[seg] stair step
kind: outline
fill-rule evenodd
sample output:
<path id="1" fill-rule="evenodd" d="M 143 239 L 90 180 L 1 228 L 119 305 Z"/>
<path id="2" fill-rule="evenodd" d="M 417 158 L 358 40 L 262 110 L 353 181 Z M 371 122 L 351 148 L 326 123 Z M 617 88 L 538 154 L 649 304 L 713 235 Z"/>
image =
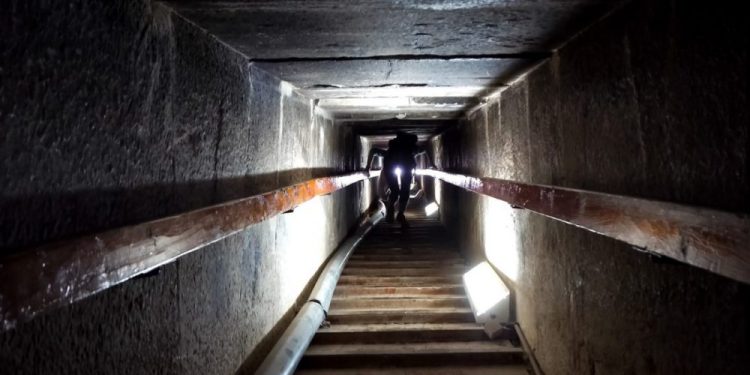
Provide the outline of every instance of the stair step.
<path id="1" fill-rule="evenodd" d="M 423 286 L 372 286 L 346 285 L 338 286 L 334 292 L 334 297 L 340 297 L 354 295 L 370 296 L 372 297 L 376 296 L 380 297 L 397 295 L 403 297 L 413 297 L 429 295 L 465 295 L 465 291 L 463 286 L 459 284 L 443 284 L 445 285 Z"/>
<path id="2" fill-rule="evenodd" d="M 346 267 L 342 272 L 343 275 L 356 275 L 387 276 L 462 276 L 467 270 L 465 266 L 458 267 L 425 268 L 395 268 L 391 269 L 385 268 L 349 267 Z"/>
<path id="3" fill-rule="evenodd" d="M 447 236 L 444 232 L 435 230 L 434 227 L 424 226 L 406 231 L 398 231 L 374 232 L 367 242 L 369 244 L 376 242 L 372 240 L 383 241 L 387 241 L 391 242 L 409 240 L 413 242 L 421 241 L 423 243 L 427 243 L 431 240 L 437 239 L 447 241 L 445 242 L 439 242 L 431 241 L 438 245 L 449 243 L 454 243 L 450 236 Z"/>
<path id="4" fill-rule="evenodd" d="M 381 228 L 385 230 L 372 232 L 372 238 L 389 240 L 391 241 L 396 240 L 400 240 L 408 238 L 416 239 L 417 238 L 423 238 L 428 235 L 432 235 L 438 238 L 443 238 L 452 241 L 451 237 L 445 234 L 447 233 L 436 230 L 435 226 L 423 225 L 414 226 L 408 230 L 401 230 L 401 228 Z"/>
<path id="5" fill-rule="evenodd" d="M 450 256 L 445 256 L 437 258 L 430 254 L 380 254 L 376 253 L 366 254 L 359 254 L 355 253 L 350 256 L 350 261 L 425 261 L 438 261 L 464 263 L 464 260 L 457 253 Z"/>
<path id="6" fill-rule="evenodd" d="M 395 247 L 386 247 L 388 248 L 379 247 L 377 248 L 373 248 L 359 249 L 354 255 L 372 256 L 373 255 L 393 255 L 426 256 L 430 257 L 435 260 L 446 259 L 454 259 L 461 256 L 457 251 L 450 249 L 446 249 L 440 250 L 432 248 L 402 247 L 403 248 Z"/>
<path id="7" fill-rule="evenodd" d="M 313 345 L 309 347 L 300 364 L 299 368 L 318 368 L 323 367 L 332 368 L 391 366 L 416 366 L 463 365 L 470 363 L 474 365 L 507 364 L 523 364 L 523 351 L 506 343 L 495 341 L 473 341 L 471 342 L 442 342 L 399 344 L 351 344 Z"/>
<path id="8" fill-rule="evenodd" d="M 326 328 L 322 328 L 318 331 L 313 340 L 313 345 L 322 344 L 365 343 L 371 344 L 376 343 L 404 343 L 427 342 L 464 341 L 476 341 L 488 339 L 481 325 L 474 323 L 443 323 L 441 324 L 372 324 L 332 325 Z"/>
<path id="9" fill-rule="evenodd" d="M 419 223 L 419 226 L 413 226 L 407 230 L 401 232 L 407 233 L 411 233 L 417 231 L 429 231 L 439 233 L 446 236 L 446 231 L 442 230 L 442 226 L 438 222 L 430 221 L 419 220 L 417 221 L 413 221 L 413 223 Z M 394 229 L 402 229 L 399 224 L 394 227 L 388 228 L 388 225 L 385 225 L 378 228 L 379 229 L 389 229 L 383 232 L 392 233 Z M 426 225 L 430 223 L 432 225 Z"/>
<path id="10" fill-rule="evenodd" d="M 442 267 L 459 266 L 465 268 L 464 261 L 459 258 L 439 260 L 414 260 L 406 257 L 399 260 L 366 260 L 350 259 L 347 263 L 346 268 L 351 267 L 360 268 L 364 267 L 377 268 L 427 268 Z"/>
<path id="11" fill-rule="evenodd" d="M 302 369 L 295 372 L 295 374 L 302 375 L 528 375 L 529 373 L 524 365 L 475 366 L 470 365 L 444 366 L 415 366 L 400 368 L 391 367 L 365 368 L 320 369 Z"/>
<path id="12" fill-rule="evenodd" d="M 331 305 L 331 309 L 352 309 L 375 308 L 440 308 L 444 307 L 451 308 L 470 308 L 468 299 L 464 296 L 445 296 L 439 297 L 435 296 L 403 297 L 394 293 L 394 295 L 376 296 L 369 296 L 366 299 L 361 296 L 348 296 L 333 298 Z"/>
<path id="13" fill-rule="evenodd" d="M 341 309 L 331 310 L 328 315 L 328 320 L 333 324 L 355 324 L 402 323 L 470 323 L 475 321 L 471 309 L 465 308 L 443 308 L 421 309 L 406 309 L 402 308 L 386 309 L 378 308 L 380 309 Z"/>
<path id="14" fill-rule="evenodd" d="M 351 285 L 374 286 L 421 286 L 426 285 L 430 286 L 445 285 L 461 285 L 463 281 L 461 276 L 456 275 L 452 276 L 375 276 L 341 275 L 338 285 L 345 286 Z"/>
<path id="15" fill-rule="evenodd" d="M 297 374 L 357 374 L 368 375 L 381 374 L 418 375 L 423 374 L 480 375 L 499 374 L 513 375 L 528 374 L 524 352 L 506 340 L 489 340 L 482 325 L 476 323 L 463 286 L 463 275 L 468 268 L 458 246 L 435 218 L 428 218 L 420 214 L 416 216 L 408 216 L 413 228 L 403 229 L 397 224 L 381 223 L 372 230 L 350 258 L 338 281 L 327 318 L 331 325 L 319 329 L 298 367 Z"/>
<path id="16" fill-rule="evenodd" d="M 368 255 L 379 254 L 401 254 L 418 255 L 422 254 L 426 255 L 443 256 L 461 256 L 455 248 L 437 248 L 430 246 L 423 247 L 419 246 L 404 246 L 394 245 L 392 246 L 384 246 L 364 247 L 357 250 L 356 254 Z"/>

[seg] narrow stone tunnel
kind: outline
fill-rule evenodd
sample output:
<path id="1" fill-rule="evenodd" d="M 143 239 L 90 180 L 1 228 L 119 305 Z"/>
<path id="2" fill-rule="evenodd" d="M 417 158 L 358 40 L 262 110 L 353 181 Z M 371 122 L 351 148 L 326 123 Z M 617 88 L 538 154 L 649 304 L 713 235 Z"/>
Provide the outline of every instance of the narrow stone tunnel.
<path id="1" fill-rule="evenodd" d="M 750 370 L 750 172 L 749 27 L 740 3 L 715 5 L 695 0 L 551 0 L 171 1 L 136 0 L 48 2 L 11 0 L 0 16 L 0 350 L 0 373 L 7 374 L 242 374 L 255 372 L 305 303 L 324 267 L 379 199 L 377 179 L 361 172 L 373 148 L 385 148 L 398 130 L 414 134 L 430 159 L 421 157 L 416 181 L 425 196 L 412 202 L 415 213 L 434 201 L 439 219 L 467 269 L 487 263 L 510 292 L 510 317 L 528 341 L 525 353 L 546 374 L 747 374 Z M 384 236 L 380 223 L 371 236 Z"/>

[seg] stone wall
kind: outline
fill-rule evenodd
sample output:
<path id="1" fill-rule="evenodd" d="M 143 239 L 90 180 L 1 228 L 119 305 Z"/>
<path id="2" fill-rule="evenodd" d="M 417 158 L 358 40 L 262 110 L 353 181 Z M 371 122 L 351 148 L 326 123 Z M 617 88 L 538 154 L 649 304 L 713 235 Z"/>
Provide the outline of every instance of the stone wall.
<path id="1" fill-rule="evenodd" d="M 80 1 L 66 2 L 12 2 L 1 17 L 0 86 L 0 254 L 18 253 L 33 245 L 149 220 L 273 189 L 311 178 L 353 170 L 358 162 L 357 137 L 316 112 L 311 101 L 294 93 L 291 87 L 251 65 L 245 58 L 159 4 L 148 1 Z M 234 373 L 269 333 L 292 309 L 318 268 L 353 225 L 368 201 L 363 183 L 325 197 L 314 199 L 288 214 L 281 215 L 162 267 L 156 276 L 135 279 L 67 307 L 52 311 L 0 335 L 0 371 L 17 374 L 63 373 L 181 374 Z"/>
<path id="2" fill-rule="evenodd" d="M 442 167 L 456 172 L 542 184 L 555 185 L 670 201 L 740 213 L 750 213 L 749 132 L 750 114 L 748 65 L 749 27 L 738 5 L 710 5 L 697 1 L 642 1 L 635 1 L 575 39 L 542 66 L 521 79 L 473 114 L 460 126 L 433 139 L 432 144 Z M 458 235 L 462 246 L 474 263 L 488 258 L 514 289 L 517 317 L 543 369 L 550 374 L 705 374 L 710 373 L 737 374 L 749 372 L 750 334 L 750 287 L 693 267 L 653 257 L 613 240 L 524 211 L 515 210 L 503 203 L 440 184 L 442 220 Z"/>

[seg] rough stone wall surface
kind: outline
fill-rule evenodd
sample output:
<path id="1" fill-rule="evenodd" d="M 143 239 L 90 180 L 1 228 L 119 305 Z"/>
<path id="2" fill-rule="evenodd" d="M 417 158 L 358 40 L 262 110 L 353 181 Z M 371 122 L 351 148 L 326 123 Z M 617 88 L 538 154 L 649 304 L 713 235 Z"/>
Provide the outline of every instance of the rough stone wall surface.
<path id="1" fill-rule="evenodd" d="M 352 134 L 316 113 L 313 104 L 163 6 L 149 1 L 83 1 L 43 2 L 12 1 L 0 17 L 0 187 L 0 254 L 11 254 L 36 244 L 135 223 L 265 191 L 313 177 L 350 171 L 358 160 Z M 0 335 L 0 373 L 26 374 L 59 373 L 184 374 L 233 373 L 283 315 L 293 308 L 302 289 L 360 215 L 361 198 L 366 190 L 363 184 L 308 202 L 291 213 L 278 216 L 163 267 L 158 275 L 132 280 L 70 306 L 52 311 Z"/>
<path id="2" fill-rule="evenodd" d="M 443 168 L 459 172 L 657 199 L 744 213 L 750 212 L 749 136 L 748 51 L 750 32 L 738 4 L 712 8 L 699 1 L 633 1 L 617 14 L 583 33 L 543 66 L 503 92 L 499 98 L 472 114 L 465 124 L 432 140 Z M 461 244 L 474 262 L 489 258 L 515 290 L 517 317 L 543 369 L 549 374 L 742 374 L 750 372 L 750 287 L 693 267 L 656 259 L 619 242 L 527 212 L 512 210 L 507 205 L 440 184 L 443 220 L 459 235 Z"/>

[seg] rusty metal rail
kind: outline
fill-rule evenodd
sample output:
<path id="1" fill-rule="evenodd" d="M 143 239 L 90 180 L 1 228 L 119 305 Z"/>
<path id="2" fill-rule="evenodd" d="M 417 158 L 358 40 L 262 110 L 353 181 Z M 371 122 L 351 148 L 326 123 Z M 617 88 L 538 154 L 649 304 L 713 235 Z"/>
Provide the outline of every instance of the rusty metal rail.
<path id="1" fill-rule="evenodd" d="M 537 185 L 490 178 L 479 178 L 433 170 L 417 170 L 417 174 L 434 177 L 470 191 L 502 200 L 508 203 L 587 230 L 628 243 L 641 250 L 655 253 L 746 283 L 750 283 L 750 220 L 747 216 L 691 206 L 631 197 L 551 186 Z"/>
<path id="2" fill-rule="evenodd" d="M 17 255 L 0 260 L 0 331 L 13 328 L 17 324 L 29 320 L 43 311 L 74 302 L 123 282 L 133 277 L 174 261 L 180 257 L 245 229 L 252 225 L 289 210 L 317 196 L 328 194 L 369 178 L 367 174 L 361 173 L 315 179 L 269 192 L 137 225 L 120 228 L 68 241 L 45 245 L 22 252 Z"/>

